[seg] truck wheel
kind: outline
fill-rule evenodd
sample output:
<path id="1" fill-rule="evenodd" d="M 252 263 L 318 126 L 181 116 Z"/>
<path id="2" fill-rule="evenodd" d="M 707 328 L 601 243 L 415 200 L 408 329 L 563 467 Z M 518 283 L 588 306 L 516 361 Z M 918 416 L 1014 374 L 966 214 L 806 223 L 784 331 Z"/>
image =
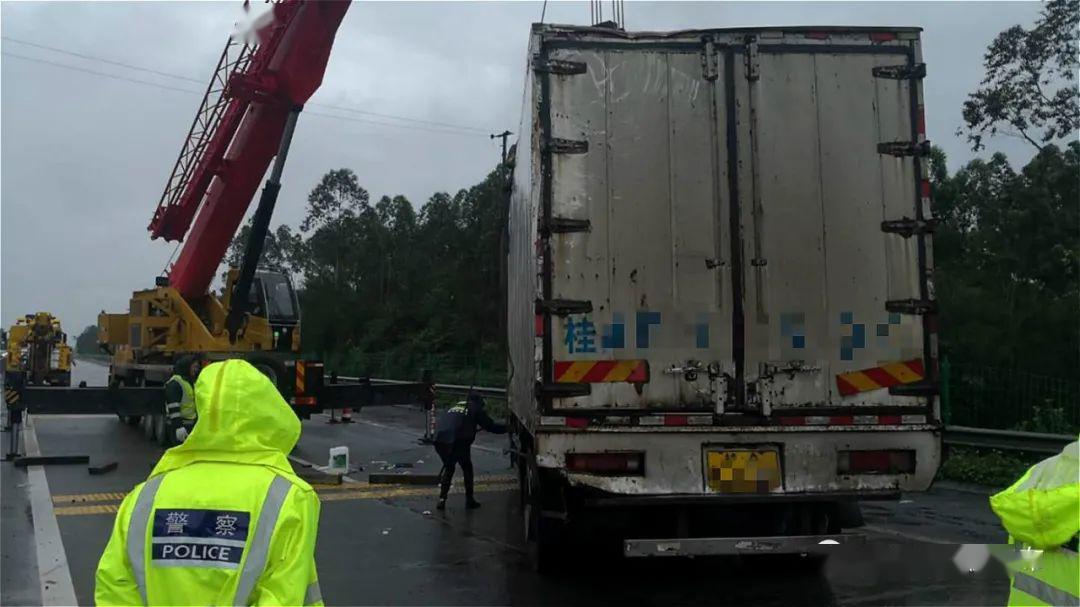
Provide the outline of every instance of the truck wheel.
<path id="1" fill-rule="evenodd" d="M 538 474 L 538 469 L 534 461 L 530 458 L 526 465 L 527 477 L 525 484 L 528 492 L 523 509 L 529 553 L 534 570 L 543 575 L 557 575 L 565 569 L 564 528 L 563 522 L 542 516 L 541 511 L 543 507 L 542 488 Z"/>
<path id="2" fill-rule="evenodd" d="M 284 365 L 281 361 L 274 357 L 263 354 L 252 354 L 245 358 L 249 363 L 269 378 L 273 384 L 281 391 L 281 386 L 279 382 L 286 376 L 286 370 Z"/>
<path id="3" fill-rule="evenodd" d="M 158 445 L 164 448 L 168 448 L 172 446 L 172 436 L 170 436 L 169 427 L 170 426 L 165 415 L 154 415 L 155 434 Z"/>
<path id="4" fill-rule="evenodd" d="M 144 415 L 141 420 L 141 427 L 144 437 L 150 440 L 154 440 L 155 436 L 155 429 L 154 416 L 150 415 Z"/>

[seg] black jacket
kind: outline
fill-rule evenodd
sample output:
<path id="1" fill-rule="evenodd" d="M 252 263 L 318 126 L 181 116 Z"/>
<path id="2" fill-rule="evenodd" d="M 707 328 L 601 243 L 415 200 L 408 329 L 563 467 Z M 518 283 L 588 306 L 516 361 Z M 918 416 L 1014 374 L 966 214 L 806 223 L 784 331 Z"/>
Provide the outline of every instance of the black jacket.
<path id="1" fill-rule="evenodd" d="M 501 434 L 507 431 L 506 425 L 496 422 L 489 417 L 485 410 L 483 398 L 472 394 L 463 405 L 459 404 L 439 413 L 436 421 L 435 442 L 440 443 L 466 442 L 470 443 L 474 441 L 478 426 L 492 433 Z"/>

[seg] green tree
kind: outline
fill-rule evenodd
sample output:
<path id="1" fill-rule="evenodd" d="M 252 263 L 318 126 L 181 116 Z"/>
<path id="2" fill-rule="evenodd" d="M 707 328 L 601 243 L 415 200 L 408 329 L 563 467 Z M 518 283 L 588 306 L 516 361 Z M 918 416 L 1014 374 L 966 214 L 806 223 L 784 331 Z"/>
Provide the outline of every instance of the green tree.
<path id="1" fill-rule="evenodd" d="M 1029 30 L 1018 25 L 1001 32 L 989 47 L 984 57 L 985 76 L 978 90 L 971 94 L 963 106 L 964 128 L 958 129 L 958 134 L 966 134 L 974 150 L 982 150 L 984 137 L 1001 133 L 1021 137 L 1039 150 L 1048 143 L 1074 135 L 1080 124 L 1080 93 L 1077 88 L 1077 47 L 1080 40 L 1080 0 L 1048 0 L 1033 28 Z"/>
<path id="2" fill-rule="evenodd" d="M 89 325 L 80 333 L 76 339 L 75 348 L 76 353 L 85 355 L 100 354 L 101 352 L 98 345 L 98 327 L 95 325 Z"/>
<path id="3" fill-rule="evenodd" d="M 934 239 L 936 288 L 942 316 L 942 347 L 953 359 L 978 364 L 1018 368 L 1061 377 L 1080 377 L 1080 316 L 1077 305 L 1080 300 L 1080 237 L 1075 226 L 1080 225 L 1080 145 L 1073 141 L 1065 151 L 1052 144 L 1044 147 L 1020 172 L 1013 171 L 1004 155 L 996 154 L 988 161 L 974 159 L 951 177 L 943 173 L 944 155 L 936 151 L 930 160 L 935 212 L 941 223 Z"/>

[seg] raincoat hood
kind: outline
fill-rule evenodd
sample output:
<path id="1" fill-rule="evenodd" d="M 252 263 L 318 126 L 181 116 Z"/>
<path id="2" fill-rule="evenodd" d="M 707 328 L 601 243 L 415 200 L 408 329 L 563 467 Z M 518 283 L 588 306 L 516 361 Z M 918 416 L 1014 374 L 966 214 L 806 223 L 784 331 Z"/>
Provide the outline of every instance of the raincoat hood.
<path id="1" fill-rule="evenodd" d="M 301 432 L 300 421 L 268 378 L 246 361 L 233 359 L 212 364 L 202 370 L 195 385 L 195 397 L 198 420 L 192 432 L 183 444 L 167 450 L 152 472 L 152 477 L 198 461 L 215 461 L 268 466 L 290 477 L 295 476 L 286 456 L 299 440 Z"/>

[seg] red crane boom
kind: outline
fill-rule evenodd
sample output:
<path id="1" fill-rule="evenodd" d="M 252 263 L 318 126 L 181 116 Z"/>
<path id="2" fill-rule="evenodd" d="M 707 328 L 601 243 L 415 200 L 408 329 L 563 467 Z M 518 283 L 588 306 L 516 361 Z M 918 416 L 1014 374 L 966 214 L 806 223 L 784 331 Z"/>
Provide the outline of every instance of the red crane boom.
<path id="1" fill-rule="evenodd" d="M 286 0 L 272 6 L 272 21 L 259 29 L 257 45 L 229 39 L 148 229 L 152 239 L 186 240 L 176 260 L 168 272 L 169 283 L 187 299 L 205 295 L 272 158 L 278 153 L 289 112 L 305 103 L 321 84 L 338 25 L 349 7 L 349 0 Z"/>

